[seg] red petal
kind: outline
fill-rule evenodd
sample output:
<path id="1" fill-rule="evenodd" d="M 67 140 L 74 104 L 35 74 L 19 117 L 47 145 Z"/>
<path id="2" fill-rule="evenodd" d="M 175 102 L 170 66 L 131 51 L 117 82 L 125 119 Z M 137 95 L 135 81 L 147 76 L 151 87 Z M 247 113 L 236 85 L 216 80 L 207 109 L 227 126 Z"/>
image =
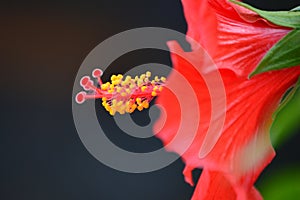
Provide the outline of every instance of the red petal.
<path id="1" fill-rule="evenodd" d="M 191 44 L 193 52 L 184 52 L 176 42 L 169 42 L 174 69 L 169 77 L 166 89 L 162 92 L 157 101 L 164 109 L 162 116 L 154 128 L 157 136 L 161 139 L 168 150 L 178 152 L 186 163 L 184 173 L 186 181 L 193 185 L 191 172 L 194 168 L 205 167 L 197 187 L 193 199 L 261 199 L 260 195 L 252 186 L 261 172 L 272 159 L 275 154 L 269 139 L 269 127 L 272 121 L 271 116 L 284 92 L 295 83 L 300 73 L 300 66 L 287 69 L 260 74 L 249 80 L 248 75 L 257 65 L 266 52 L 279 40 L 288 33 L 288 29 L 272 26 L 251 13 L 247 13 L 224 0 L 200 0 L 196 1 L 190 0 L 183 0 L 184 10 L 188 25 L 187 39 Z M 245 16 L 251 16 L 253 20 L 244 20 Z M 194 40 L 202 45 L 208 54 Z"/>
<path id="2" fill-rule="evenodd" d="M 232 71 L 226 70 L 219 70 L 225 87 L 226 103 L 224 108 L 218 109 L 212 113 L 212 102 L 210 88 L 207 88 L 207 79 L 213 78 L 214 71 L 205 72 L 205 66 L 211 67 L 212 62 L 208 62 L 207 54 L 199 49 L 193 52 L 183 52 L 176 43 L 172 42 L 168 44 L 172 52 L 176 52 L 172 56 L 174 70 L 168 80 L 167 87 L 158 98 L 157 103 L 163 106 L 164 110 L 162 118 L 164 122 L 163 128 L 162 124 L 155 126 L 156 136 L 162 139 L 167 149 L 181 154 L 187 166 L 184 172 L 187 182 L 192 184 L 191 170 L 198 167 L 205 167 L 211 170 L 224 172 L 230 174 L 232 184 L 239 185 L 244 189 L 252 186 L 259 175 L 266 165 L 271 161 L 274 156 L 274 152 L 269 139 L 269 127 L 271 120 L 271 114 L 277 105 L 282 95 L 297 79 L 300 74 L 300 68 L 296 67 L 279 71 L 261 74 L 249 80 L 245 77 L 236 76 Z M 210 129 L 214 130 L 215 126 L 219 126 L 221 117 L 225 117 L 224 123 L 219 132 L 209 132 Z M 214 85 L 213 90 L 220 91 L 220 86 Z M 191 86 L 193 91 L 188 90 L 188 82 Z M 213 141 L 212 143 L 206 141 Z"/>
<path id="3" fill-rule="evenodd" d="M 195 192 L 192 198 L 192 200 L 205 200 L 209 199 L 228 200 L 240 199 L 241 200 L 261 200 L 262 198 L 257 190 L 253 187 L 249 188 L 248 190 L 244 190 L 243 188 L 236 187 L 232 185 L 232 184 L 224 174 L 216 171 L 211 171 L 203 169 L 199 182 L 195 190 Z"/>
<path id="4" fill-rule="evenodd" d="M 234 71 L 237 75 L 244 76 L 248 76 L 254 69 L 267 51 L 278 41 L 290 31 L 290 29 L 272 26 L 263 19 L 250 11 L 246 10 L 241 7 L 223 0 L 200 0 L 196 1 L 192 0 L 183 0 L 183 4 L 185 15 L 188 25 L 188 29 L 187 36 L 192 38 L 202 45 L 208 52 L 220 69 L 229 69 Z"/>

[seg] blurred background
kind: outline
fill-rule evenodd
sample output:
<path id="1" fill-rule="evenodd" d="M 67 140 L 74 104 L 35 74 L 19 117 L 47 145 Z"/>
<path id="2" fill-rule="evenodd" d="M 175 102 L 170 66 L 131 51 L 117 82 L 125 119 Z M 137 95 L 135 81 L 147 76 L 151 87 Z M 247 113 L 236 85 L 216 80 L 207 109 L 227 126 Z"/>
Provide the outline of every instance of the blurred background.
<path id="1" fill-rule="evenodd" d="M 76 74 L 83 60 L 92 49 L 108 37 L 128 29 L 150 26 L 163 27 L 185 33 L 187 28 L 184 18 L 180 1 L 176 0 L 128 1 L 115 0 L 107 1 L 32 1 L 7 1 L 1 2 L 0 10 L 1 38 L 0 46 L 1 68 L 1 98 L 0 165 L 0 199 L 7 200 L 24 199 L 22 200 L 49 199 L 79 200 L 84 199 L 94 200 L 139 199 L 149 200 L 158 199 L 186 200 L 190 199 L 194 189 L 184 182 L 182 172 L 184 165 L 180 159 L 171 165 L 158 171 L 142 174 L 131 174 L 117 171 L 107 167 L 92 157 L 81 143 L 73 123 L 71 106 L 72 90 Z M 262 189 L 270 185 L 267 179 L 277 178 L 278 182 L 283 180 L 274 175 L 293 171 L 289 180 L 299 177 L 300 153 L 299 143 L 300 134 L 296 134 L 277 149 L 277 156 L 269 167 L 265 171 L 258 182 L 258 187 Z M 121 72 L 128 67 L 150 62 L 155 62 L 171 65 L 168 53 L 152 50 L 144 50 L 123 56 L 117 60 L 111 72 L 116 73 Z M 134 151 L 146 150 L 161 147 L 161 142 L 155 138 L 148 139 L 147 142 L 128 139 L 119 131 L 115 131 L 111 137 L 119 145 Z M 300 0 L 273 0 L 256 1 L 246 1 L 257 7 L 272 10 L 288 10 L 300 4 Z M 194 174 L 196 181 L 200 174 L 200 170 L 196 170 Z M 140 113 L 139 118 L 143 118 L 147 113 Z M 148 121 L 140 121 L 141 125 Z"/>

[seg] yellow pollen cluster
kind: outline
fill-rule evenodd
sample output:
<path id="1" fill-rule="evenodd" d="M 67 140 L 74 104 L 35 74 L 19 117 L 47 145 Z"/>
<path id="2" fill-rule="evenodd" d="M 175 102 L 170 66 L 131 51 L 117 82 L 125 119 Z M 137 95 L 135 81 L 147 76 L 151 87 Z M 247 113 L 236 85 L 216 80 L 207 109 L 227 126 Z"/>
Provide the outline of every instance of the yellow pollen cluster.
<path id="1" fill-rule="evenodd" d="M 154 80 L 150 81 L 151 74 L 152 73 L 148 71 L 144 74 L 142 74 L 133 78 L 130 76 L 126 76 L 125 78 L 120 74 L 111 76 L 111 83 L 107 82 L 101 85 L 101 90 L 106 94 L 102 99 L 102 104 L 107 111 L 113 116 L 117 112 L 121 114 L 127 113 L 131 113 L 137 109 L 140 111 L 149 108 L 150 101 L 162 91 L 166 78 L 164 77 L 158 78 L 158 76 L 155 76 Z"/>

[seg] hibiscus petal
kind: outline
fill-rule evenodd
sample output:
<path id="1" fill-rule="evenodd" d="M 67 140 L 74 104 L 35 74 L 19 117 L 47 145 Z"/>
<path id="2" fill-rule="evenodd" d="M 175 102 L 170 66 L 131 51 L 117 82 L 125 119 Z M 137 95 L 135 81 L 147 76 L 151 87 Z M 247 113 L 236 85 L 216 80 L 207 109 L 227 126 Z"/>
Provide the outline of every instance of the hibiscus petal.
<path id="1" fill-rule="evenodd" d="M 196 135 L 191 131 L 189 125 L 183 128 L 185 133 L 181 139 L 182 144 L 168 146 L 169 150 L 179 152 L 178 149 L 183 149 L 181 146 L 186 143 L 187 138 L 195 138 L 187 151 L 183 154 L 183 158 L 189 167 L 194 167 L 209 166 L 213 169 L 217 169 L 221 168 L 225 171 L 238 174 L 240 176 L 253 168 L 258 168 L 253 171 L 261 171 L 274 155 L 269 138 L 268 131 L 270 123 L 265 123 L 270 121 L 272 112 L 287 88 L 295 82 L 299 73 L 299 68 L 293 68 L 293 70 L 284 70 L 260 75 L 255 78 L 249 80 L 235 75 L 232 71 L 226 70 L 220 70 L 221 75 L 226 89 L 226 99 L 227 103 L 223 109 L 219 109 L 212 115 L 212 96 L 203 77 L 207 75 L 204 69 L 206 63 L 211 69 L 211 63 L 207 62 L 203 62 L 205 52 L 199 50 L 192 52 L 182 52 L 180 56 L 172 53 L 172 59 L 174 68 L 191 84 L 195 94 L 199 103 L 200 120 L 196 123 L 199 123 L 199 128 Z M 193 98 L 185 93 L 185 86 L 179 81 L 177 77 L 171 75 L 168 79 L 167 87 L 169 84 L 183 95 L 188 96 L 184 102 L 180 102 L 176 99 L 178 94 L 171 93 L 167 90 L 162 92 L 156 103 L 163 106 L 165 111 L 168 115 L 164 127 L 158 131 L 155 128 L 156 135 L 162 139 L 166 146 L 175 137 L 178 130 L 178 124 L 185 124 L 180 120 L 188 120 L 179 116 L 183 113 L 179 108 L 183 105 L 190 114 L 195 107 L 189 101 Z M 212 121 L 217 121 L 221 116 L 226 116 L 225 124 L 221 128 L 221 132 L 216 132 L 210 135 L 207 134 Z M 178 44 L 169 43 L 171 51 L 179 53 Z M 206 136 L 215 142 L 206 146 L 205 143 Z M 210 154 L 200 157 L 198 156 L 202 149 Z M 250 184 L 252 185 L 257 176 L 256 174 L 253 179 Z M 197 118 L 193 117 L 187 119 L 197 121 Z M 245 156 L 252 159 L 244 161 Z M 220 93 L 216 84 L 214 90 L 216 90 Z M 186 179 L 190 180 L 190 176 Z"/>
<path id="2" fill-rule="evenodd" d="M 210 199 L 227 200 L 242 199 L 261 200 L 262 198 L 258 191 L 253 187 L 246 191 L 242 188 L 237 189 L 237 188 L 233 186 L 231 182 L 227 179 L 226 174 L 221 173 L 216 171 L 212 171 L 204 169 L 202 173 L 197 186 L 193 195 L 192 200 L 205 200 Z"/>
<path id="3" fill-rule="evenodd" d="M 196 1 L 190 0 L 184 0 L 183 5 L 186 18 L 188 25 L 188 29 L 187 36 L 193 38 L 205 48 L 220 69 L 228 69 L 233 70 L 238 76 L 248 76 L 250 72 L 252 72 L 259 62 L 270 48 L 291 30 L 287 28 L 270 26 L 266 21 L 256 15 L 250 15 L 251 11 L 247 11 L 243 8 L 235 4 L 230 3 L 225 0 L 200 0 Z M 241 16 L 242 16 L 248 19 L 246 22 Z"/>
<path id="4" fill-rule="evenodd" d="M 253 185 L 259 175 L 275 155 L 269 136 L 269 128 L 272 121 L 272 114 L 285 91 L 296 82 L 300 74 L 300 66 L 282 70 L 262 73 L 250 79 L 248 77 L 264 55 L 279 40 L 291 30 L 285 28 L 272 26 L 251 13 L 246 13 L 246 10 L 238 9 L 225 0 L 183 0 L 184 12 L 188 23 L 187 41 L 191 43 L 193 52 L 184 52 L 176 42 L 169 42 L 174 70 L 182 76 L 191 85 L 193 92 L 186 93 L 184 84 L 178 79 L 179 75 L 175 75 L 172 72 L 165 87 L 171 87 L 173 91 L 180 91 L 173 93 L 167 89 L 162 92 L 156 102 L 164 108 L 164 116 L 161 118 L 165 122 L 164 126 L 154 126 L 154 132 L 162 140 L 167 149 L 179 153 L 187 165 L 184 170 L 185 180 L 193 186 L 192 173 L 193 168 L 203 167 L 204 171 L 197 186 L 193 199 L 262 199 Z M 186 112 L 193 116 L 197 116 L 192 113 L 200 113 L 200 117 L 181 117 Z M 254 21 L 245 21 L 241 16 L 257 17 Z M 196 133 L 191 129 L 191 125 L 198 128 Z M 162 124 L 159 119 L 157 124 Z M 195 121 L 186 123 L 187 120 Z M 173 143 L 175 137 L 177 142 Z M 194 93 L 192 97 L 189 94 Z"/>

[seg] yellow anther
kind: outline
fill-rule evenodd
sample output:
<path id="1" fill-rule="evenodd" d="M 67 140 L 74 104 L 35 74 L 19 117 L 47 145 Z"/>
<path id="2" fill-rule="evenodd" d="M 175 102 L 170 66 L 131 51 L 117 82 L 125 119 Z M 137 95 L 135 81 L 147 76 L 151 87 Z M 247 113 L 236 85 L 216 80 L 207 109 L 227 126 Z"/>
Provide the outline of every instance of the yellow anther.
<path id="1" fill-rule="evenodd" d="M 118 74 L 117 77 L 120 81 L 123 77 L 123 75 L 122 74 Z"/>
<path id="2" fill-rule="evenodd" d="M 123 103 L 123 101 L 118 101 L 120 102 L 117 102 L 116 106 L 121 106 Z"/>
<path id="3" fill-rule="evenodd" d="M 147 77 L 151 77 L 151 72 L 149 71 L 147 71 L 146 74 Z"/>
<path id="4" fill-rule="evenodd" d="M 149 91 L 154 98 L 159 92 L 163 90 L 163 84 L 160 83 L 167 81 L 165 77 L 161 77 L 155 76 L 153 81 L 149 80 L 151 76 L 151 72 L 147 70 L 147 72 L 139 76 L 135 76 L 134 79 L 130 76 L 122 77 L 124 76 L 120 74 L 111 76 L 111 81 L 100 85 L 101 90 L 106 91 L 111 94 L 107 96 L 103 92 L 104 97 L 102 99 L 102 104 L 105 109 L 113 116 L 117 112 L 121 114 L 128 113 L 132 113 L 136 109 L 140 110 L 140 111 L 144 109 L 149 108 L 149 103 L 152 97 L 149 97 Z M 132 93 L 133 95 L 129 100 L 125 100 L 126 98 L 131 96 Z M 133 97 L 135 96 L 140 96 L 137 98 Z"/>
<path id="5" fill-rule="evenodd" d="M 117 76 L 116 75 L 112 75 L 111 77 L 111 81 L 115 81 L 117 78 Z"/>
<path id="6" fill-rule="evenodd" d="M 106 104 L 104 107 L 107 111 L 110 111 L 110 106 Z"/>
<path id="7" fill-rule="evenodd" d="M 142 111 L 144 107 L 141 105 L 140 105 L 136 108 L 140 111 Z"/>
<path id="8" fill-rule="evenodd" d="M 131 109 L 135 109 L 137 106 L 135 103 L 131 105 Z"/>
<path id="9" fill-rule="evenodd" d="M 145 100 L 142 102 L 142 106 L 147 109 L 148 107 L 149 109 L 149 102 L 146 100 Z"/>
<path id="10" fill-rule="evenodd" d="M 131 77 L 130 79 L 126 79 L 124 82 L 127 84 L 125 85 L 129 85 L 132 81 Z M 130 77 L 129 75 L 127 78 Z"/>
<path id="11" fill-rule="evenodd" d="M 132 79 L 131 76 L 127 75 L 129 76 L 126 76 L 125 81 L 129 81 L 128 82 Z"/>
<path id="12" fill-rule="evenodd" d="M 123 88 L 121 87 L 116 87 L 116 90 L 119 94 L 121 92 Z"/>
<path id="13" fill-rule="evenodd" d="M 141 89 L 142 93 L 143 92 L 147 89 L 147 86 L 142 86 Z"/>
<path id="14" fill-rule="evenodd" d="M 134 79 L 131 79 L 128 84 L 131 85 L 135 85 L 136 84 Z"/>
<path id="15" fill-rule="evenodd" d="M 121 83 L 121 79 L 117 79 L 113 81 L 112 80 L 112 85 L 117 85 Z"/>
<path id="16" fill-rule="evenodd" d="M 136 102 L 139 104 L 141 104 L 141 98 L 136 98 Z"/>
<path id="17" fill-rule="evenodd" d="M 141 80 L 144 80 L 146 76 L 145 74 L 141 74 L 140 77 Z"/>
<path id="18" fill-rule="evenodd" d="M 110 93 L 113 93 L 114 91 L 114 89 L 111 89 L 106 92 Z"/>
<path id="19" fill-rule="evenodd" d="M 111 110 L 109 111 L 110 115 L 113 115 L 111 116 L 115 115 L 115 112 L 117 111 L 113 110 Z"/>
<path id="20" fill-rule="evenodd" d="M 130 112 L 130 108 L 131 106 L 129 101 L 128 100 L 125 104 L 125 110 L 126 112 Z"/>
<path id="21" fill-rule="evenodd" d="M 101 103 L 105 105 L 102 106 L 104 106 L 107 111 L 108 106 L 109 107 L 110 107 L 108 103 L 107 102 L 103 102 Z"/>
<path id="22" fill-rule="evenodd" d="M 101 87 L 102 90 L 107 90 L 109 86 L 109 83 L 104 83 L 106 84 L 102 84 Z"/>
<path id="23" fill-rule="evenodd" d="M 125 106 L 124 105 L 120 105 L 117 109 L 117 113 L 118 111 L 120 114 L 124 114 L 125 112 Z"/>
<path id="24" fill-rule="evenodd" d="M 138 87 L 141 87 L 143 85 L 143 81 L 140 79 L 138 79 L 137 83 Z"/>
<path id="25" fill-rule="evenodd" d="M 130 94 L 131 92 L 132 91 L 128 88 L 124 90 L 127 92 L 125 93 Z"/>
<path id="26" fill-rule="evenodd" d="M 137 105 L 136 104 L 132 104 L 132 107 L 131 105 L 129 113 L 132 113 L 137 107 Z"/>

